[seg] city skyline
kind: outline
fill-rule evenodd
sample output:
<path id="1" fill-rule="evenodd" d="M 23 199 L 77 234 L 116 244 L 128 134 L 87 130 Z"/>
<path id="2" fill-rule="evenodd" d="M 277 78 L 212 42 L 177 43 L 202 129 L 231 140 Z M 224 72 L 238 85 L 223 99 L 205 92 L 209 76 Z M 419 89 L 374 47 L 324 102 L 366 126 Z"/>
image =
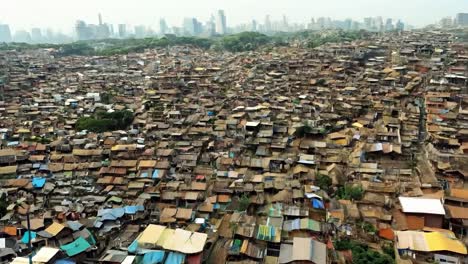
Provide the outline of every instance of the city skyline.
<path id="1" fill-rule="evenodd" d="M 173 34 L 179 36 L 188 36 L 209 37 L 217 35 L 222 35 L 233 34 L 248 31 L 260 32 L 266 34 L 273 34 L 276 32 L 294 32 L 305 30 L 339 29 L 346 30 L 359 30 L 363 29 L 369 31 L 380 32 L 396 30 L 400 31 L 412 28 L 401 21 L 390 18 L 378 17 L 367 17 L 360 21 L 356 21 L 351 19 L 337 20 L 327 17 L 312 18 L 306 23 L 291 23 L 288 17 L 284 15 L 280 18 L 276 20 L 269 15 L 265 16 L 263 23 L 256 20 L 252 20 L 248 23 L 236 25 L 228 26 L 226 13 L 222 10 L 218 10 L 208 21 L 204 22 L 192 17 L 185 17 L 182 26 L 169 26 L 164 18 L 159 19 L 159 28 L 153 28 L 140 25 L 130 26 L 126 24 L 112 24 L 106 23 L 101 13 L 97 14 L 97 24 L 91 23 L 81 20 L 77 20 L 74 26 L 73 33 L 68 35 L 54 32 L 50 29 L 44 30 L 37 28 L 33 28 L 30 30 L 19 30 L 12 33 L 8 24 L 0 24 L 0 42 L 52 43 L 61 43 L 70 42 L 74 40 L 85 40 L 115 38 L 139 38 L 161 36 L 168 34 Z"/>
<path id="2" fill-rule="evenodd" d="M 209 37 L 217 35 L 233 34 L 248 31 L 260 32 L 266 34 L 273 34 L 277 32 L 295 32 L 303 30 L 339 29 L 346 30 L 364 30 L 376 32 L 411 30 L 415 27 L 399 19 L 395 20 L 389 17 L 364 17 L 362 21 L 349 19 L 339 20 L 328 17 L 311 18 L 307 23 L 294 23 L 285 15 L 279 18 L 274 18 L 267 14 L 263 20 L 253 19 L 247 23 L 232 25 L 228 25 L 228 19 L 224 10 L 217 10 L 205 23 L 194 17 L 184 17 L 182 25 L 171 25 L 167 23 L 165 18 L 159 18 L 159 26 L 153 27 L 143 25 L 111 24 L 104 20 L 101 13 L 97 14 L 97 24 L 81 20 L 77 20 L 70 34 L 65 34 L 48 29 L 43 29 L 36 27 L 26 30 L 18 30 L 13 32 L 8 24 L 0 24 L 0 42 L 52 43 L 65 43 L 77 40 L 85 40 L 115 38 L 132 38 L 159 37 L 169 33 L 178 36 L 188 36 Z M 458 13 L 453 17 L 445 17 L 439 20 L 435 25 L 441 28 L 462 27 L 468 26 L 468 13 Z"/>
<path id="3" fill-rule="evenodd" d="M 436 22 L 445 17 L 468 10 L 468 2 L 462 3 L 456 0 L 437 0 L 425 1 L 421 0 L 405 1 L 400 0 L 390 1 L 385 0 L 381 1 L 362 0 L 350 1 L 339 0 L 317 1 L 296 0 L 289 2 L 274 0 L 261 0 L 253 2 L 246 0 L 221 2 L 212 0 L 201 0 L 196 2 L 181 0 L 175 0 L 167 2 L 143 0 L 139 0 L 137 4 L 121 0 L 105 0 L 95 1 L 85 0 L 80 2 L 51 0 L 36 1 L 24 0 L 17 0 L 2 3 L 2 11 L 0 11 L 0 23 L 9 24 L 12 31 L 27 30 L 35 27 L 50 28 L 55 31 L 70 34 L 76 20 L 81 20 L 97 24 L 97 13 L 103 14 L 103 19 L 111 24 L 120 24 L 143 25 L 156 28 L 161 17 L 165 18 L 168 24 L 175 25 L 181 25 L 186 17 L 193 17 L 203 22 L 210 20 L 211 16 L 216 14 L 217 10 L 224 10 L 229 17 L 229 25 L 247 23 L 254 19 L 258 20 L 267 15 L 278 19 L 284 15 L 290 18 L 292 23 L 307 23 L 311 17 L 330 17 L 341 20 L 348 19 L 361 20 L 365 17 L 373 17 L 377 16 L 390 17 L 396 20 L 400 19 L 412 25 L 419 27 Z M 406 8 L 401 8 L 402 4 Z"/>

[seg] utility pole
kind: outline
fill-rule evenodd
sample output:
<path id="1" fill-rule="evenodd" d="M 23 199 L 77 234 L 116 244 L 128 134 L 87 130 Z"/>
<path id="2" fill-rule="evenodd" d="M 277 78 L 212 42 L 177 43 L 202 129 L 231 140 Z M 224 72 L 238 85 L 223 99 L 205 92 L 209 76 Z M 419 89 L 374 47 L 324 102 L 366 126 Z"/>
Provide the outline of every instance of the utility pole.
<path id="1" fill-rule="evenodd" d="M 5 81 L 4 78 L 0 76 L 0 100 L 3 100 L 1 101 L 5 100 L 5 83 L 4 85 Z"/>
<path id="2" fill-rule="evenodd" d="M 418 136 L 418 143 L 419 145 L 423 142 L 425 133 L 425 115 L 426 117 L 425 108 L 425 103 L 424 98 L 420 97 L 419 96 L 416 100 L 417 103 L 419 107 L 419 117 Z"/>
<path id="3" fill-rule="evenodd" d="M 28 235 L 28 247 L 30 252 L 29 257 L 29 264 L 33 264 L 32 259 L 33 252 L 32 248 L 31 237 L 30 220 L 30 207 L 28 206 L 26 214 L 27 221 Z"/>

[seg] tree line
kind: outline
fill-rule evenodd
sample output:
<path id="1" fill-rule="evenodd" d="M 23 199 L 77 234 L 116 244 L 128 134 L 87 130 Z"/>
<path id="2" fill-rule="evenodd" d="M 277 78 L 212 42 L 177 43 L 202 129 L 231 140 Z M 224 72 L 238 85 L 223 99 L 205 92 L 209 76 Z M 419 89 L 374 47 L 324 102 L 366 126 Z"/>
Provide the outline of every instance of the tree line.
<path id="1" fill-rule="evenodd" d="M 305 31 L 289 33 L 277 33 L 273 35 L 267 35 L 256 32 L 245 32 L 224 36 L 217 36 L 208 38 L 179 36 L 168 34 L 162 37 L 153 37 L 138 39 L 112 39 L 98 40 L 80 41 L 64 44 L 38 44 L 16 43 L 0 43 L 0 51 L 4 50 L 15 50 L 19 51 L 48 48 L 55 49 L 57 55 L 62 56 L 78 55 L 79 56 L 107 56 L 142 52 L 147 49 L 160 48 L 174 46 L 191 46 L 203 49 L 212 49 L 218 51 L 240 52 L 253 51 L 263 47 L 284 46 L 288 45 L 293 41 L 298 41 L 304 43 L 306 47 L 314 48 L 327 43 L 336 42 L 350 41 L 370 36 L 369 33 L 364 31 L 348 31 L 337 30 L 324 32 L 310 31 Z"/>

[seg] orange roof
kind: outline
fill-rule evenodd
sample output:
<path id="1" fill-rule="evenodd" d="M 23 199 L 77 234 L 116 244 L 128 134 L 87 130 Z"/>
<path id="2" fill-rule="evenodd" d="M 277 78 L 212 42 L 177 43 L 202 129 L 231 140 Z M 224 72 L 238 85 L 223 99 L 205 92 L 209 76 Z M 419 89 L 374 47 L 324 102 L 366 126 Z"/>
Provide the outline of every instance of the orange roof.
<path id="1" fill-rule="evenodd" d="M 453 197 L 465 199 L 468 199 L 468 189 L 453 189 L 452 187 L 451 192 L 451 196 Z"/>
<path id="2" fill-rule="evenodd" d="M 218 202 L 221 203 L 226 203 L 230 201 L 230 197 L 229 195 L 221 194 L 223 195 L 218 195 Z"/>
<path id="3" fill-rule="evenodd" d="M 17 234 L 17 228 L 13 226 L 5 226 L 3 230 L 3 232 L 4 232 L 9 235 L 12 236 L 16 236 Z"/>
<path id="4" fill-rule="evenodd" d="M 456 219 L 468 219 L 468 211 L 466 208 L 462 207 L 447 205 L 446 206 L 446 207 L 449 212 L 450 217 Z"/>
<path id="5" fill-rule="evenodd" d="M 379 232 L 379 236 L 388 240 L 394 240 L 394 233 L 392 229 L 390 228 L 386 228 L 384 229 L 380 229 Z"/>

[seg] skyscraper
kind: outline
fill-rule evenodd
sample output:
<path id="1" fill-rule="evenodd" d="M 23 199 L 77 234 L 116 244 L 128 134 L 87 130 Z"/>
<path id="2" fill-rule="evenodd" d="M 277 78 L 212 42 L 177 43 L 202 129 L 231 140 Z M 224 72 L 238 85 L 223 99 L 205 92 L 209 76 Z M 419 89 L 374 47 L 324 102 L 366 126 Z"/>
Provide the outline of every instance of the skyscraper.
<path id="1" fill-rule="evenodd" d="M 326 18 L 324 17 L 319 17 L 317 20 L 318 29 L 324 29 L 326 26 Z"/>
<path id="2" fill-rule="evenodd" d="M 161 35 L 164 35 L 168 33 L 168 27 L 166 22 L 164 18 L 161 18 L 159 22 L 159 31 Z"/>
<path id="3" fill-rule="evenodd" d="M 384 28 L 383 19 L 381 16 L 377 16 L 379 17 L 374 18 L 374 26 L 375 30 L 381 32 L 379 31 L 383 31 Z"/>
<path id="4" fill-rule="evenodd" d="M 251 25 L 251 29 L 250 30 L 254 32 L 258 31 L 257 30 L 257 21 L 256 20 L 252 20 Z"/>
<path id="5" fill-rule="evenodd" d="M 286 32 L 290 30 L 289 29 L 287 18 L 285 15 L 283 15 L 281 27 L 281 30 Z"/>
<path id="6" fill-rule="evenodd" d="M 111 36 L 115 36 L 115 33 L 113 24 L 107 24 L 108 26 L 109 32 Z"/>
<path id="7" fill-rule="evenodd" d="M 31 41 L 31 36 L 28 31 L 23 30 L 19 30 L 15 32 L 14 39 L 15 42 L 19 42 L 30 43 Z"/>
<path id="8" fill-rule="evenodd" d="M 33 42 L 38 43 L 43 41 L 43 38 L 42 33 L 40 28 L 32 28 L 31 31 L 31 38 Z"/>
<path id="9" fill-rule="evenodd" d="M 206 22 L 206 34 L 209 36 L 214 36 L 216 33 L 216 20 L 214 16 L 212 15 L 211 14 L 210 20 Z"/>
<path id="10" fill-rule="evenodd" d="M 352 26 L 352 22 L 354 22 L 350 19 L 346 19 L 344 22 L 343 28 L 345 29 L 343 30 L 351 30 Z"/>
<path id="11" fill-rule="evenodd" d="M 403 31 L 405 27 L 404 23 L 400 20 L 398 20 L 395 26 L 396 30 L 399 31 Z"/>
<path id="12" fill-rule="evenodd" d="M 0 24 L 0 42 L 11 42 L 12 38 L 11 36 L 11 32 L 8 24 Z"/>
<path id="13" fill-rule="evenodd" d="M 194 18 L 184 18 L 183 26 L 184 30 L 184 34 L 186 35 L 190 35 L 191 36 L 195 35 L 196 19 Z"/>
<path id="14" fill-rule="evenodd" d="M 134 27 L 135 37 L 137 38 L 141 38 L 146 37 L 147 33 L 146 31 L 146 27 L 143 25 L 139 25 Z"/>
<path id="15" fill-rule="evenodd" d="M 88 40 L 92 38 L 92 33 L 91 31 L 84 21 L 80 20 L 78 20 L 75 25 L 75 29 L 76 35 L 78 40 Z"/>
<path id="16" fill-rule="evenodd" d="M 110 36 L 110 32 L 109 28 L 107 24 L 100 24 L 102 25 L 98 25 L 96 29 L 96 35 L 95 37 L 99 39 L 104 39 L 109 37 Z"/>
<path id="17" fill-rule="evenodd" d="M 364 20 L 364 29 L 369 30 L 371 30 L 372 26 L 373 19 L 370 17 L 365 17 Z"/>
<path id="18" fill-rule="evenodd" d="M 218 10 L 216 18 L 216 33 L 219 34 L 223 35 L 227 33 L 227 26 L 226 17 L 224 11 L 225 10 Z"/>
<path id="19" fill-rule="evenodd" d="M 316 23 L 314 18 L 311 18 L 310 22 L 307 27 L 310 31 L 311 30 L 316 29 Z"/>
<path id="20" fill-rule="evenodd" d="M 95 29 L 95 37 L 99 39 L 104 39 L 109 37 L 110 35 L 110 30 L 108 24 L 104 23 L 103 22 L 101 14 L 99 12 L 98 17 L 98 23 L 99 23 Z"/>
<path id="21" fill-rule="evenodd" d="M 51 28 L 47 28 L 45 32 L 45 37 L 46 41 L 52 43 L 55 39 L 55 35 L 52 29 Z"/>
<path id="22" fill-rule="evenodd" d="M 468 13 L 458 13 L 456 16 L 456 24 L 459 26 L 468 26 Z"/>
<path id="23" fill-rule="evenodd" d="M 443 28 L 447 28 L 452 27 L 454 23 L 453 24 L 453 19 L 450 17 L 444 17 L 446 18 L 442 18 L 440 22 L 440 26 Z"/>
<path id="24" fill-rule="evenodd" d="M 272 31 L 272 26 L 270 18 L 270 15 L 266 15 L 265 19 L 264 28 L 265 32 L 267 32 L 267 33 Z"/>
<path id="25" fill-rule="evenodd" d="M 199 35 L 202 34 L 203 30 L 203 26 L 201 22 L 196 19 L 194 19 L 194 29 L 195 29 L 194 31 L 195 35 Z"/>
<path id="26" fill-rule="evenodd" d="M 385 31 L 390 31 L 394 30 L 393 21 L 391 18 L 389 18 L 386 20 L 385 27 Z"/>
<path id="27" fill-rule="evenodd" d="M 125 38 L 127 35 L 126 28 L 126 24 L 119 24 L 118 27 L 118 34 L 120 38 Z"/>

